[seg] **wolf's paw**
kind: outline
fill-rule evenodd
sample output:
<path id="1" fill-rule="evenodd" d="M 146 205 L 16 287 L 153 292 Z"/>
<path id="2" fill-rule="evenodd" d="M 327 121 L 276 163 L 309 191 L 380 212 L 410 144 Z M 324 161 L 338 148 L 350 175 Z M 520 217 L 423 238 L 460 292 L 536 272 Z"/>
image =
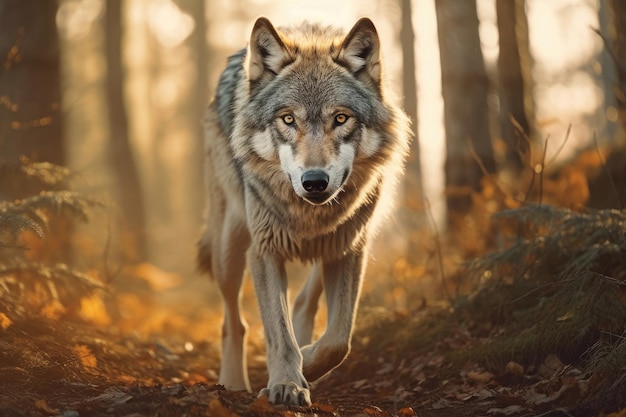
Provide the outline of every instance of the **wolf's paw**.
<path id="1" fill-rule="evenodd" d="M 286 384 L 275 384 L 270 387 L 262 389 L 259 394 L 259 396 L 266 396 L 272 404 L 294 405 L 301 406 L 311 406 L 310 393 L 308 388 L 299 387 L 294 381 Z"/>

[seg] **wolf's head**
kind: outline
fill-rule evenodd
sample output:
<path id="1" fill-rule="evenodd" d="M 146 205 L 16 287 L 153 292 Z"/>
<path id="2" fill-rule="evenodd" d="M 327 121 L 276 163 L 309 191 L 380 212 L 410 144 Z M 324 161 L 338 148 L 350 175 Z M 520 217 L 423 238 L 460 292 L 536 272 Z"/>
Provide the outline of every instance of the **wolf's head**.
<path id="1" fill-rule="evenodd" d="M 285 29 L 277 29 L 265 18 L 259 18 L 253 28 L 244 65 L 246 76 L 245 92 L 240 92 L 240 100 L 247 102 L 242 110 L 244 134 L 233 136 L 233 145 L 236 154 L 244 148 L 266 161 L 276 163 L 289 180 L 296 194 L 311 204 L 322 205 L 337 197 L 351 174 L 357 160 L 375 156 L 384 139 L 378 132 L 389 122 L 390 114 L 382 102 L 381 81 L 381 67 L 379 59 L 380 42 L 374 24 L 367 18 L 360 19 L 347 35 L 336 29 L 307 24 Z"/>

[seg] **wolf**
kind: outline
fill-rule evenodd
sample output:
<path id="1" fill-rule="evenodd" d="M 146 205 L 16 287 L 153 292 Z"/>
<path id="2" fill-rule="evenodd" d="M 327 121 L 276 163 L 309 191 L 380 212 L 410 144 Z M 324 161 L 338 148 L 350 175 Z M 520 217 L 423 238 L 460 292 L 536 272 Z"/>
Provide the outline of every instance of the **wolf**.
<path id="1" fill-rule="evenodd" d="M 367 260 L 368 247 L 403 168 L 410 141 L 409 120 L 402 110 L 389 102 L 385 95 L 378 33 L 370 18 L 360 18 L 348 33 L 340 29 L 307 23 L 279 29 L 263 16 L 254 23 L 248 46 L 229 58 L 205 117 L 206 173 L 207 198 L 204 228 L 198 246 L 198 265 L 216 279 L 224 302 L 221 368 L 218 382 L 230 389 L 251 391 L 246 368 L 246 324 L 240 312 L 240 290 L 246 263 L 252 278 L 262 320 L 267 351 L 268 385 L 259 392 L 274 404 L 311 405 L 309 384 L 341 364 L 349 353 L 355 316 Z M 292 317 L 289 312 L 285 262 L 295 260 L 311 263 L 311 271 L 295 300 Z M 320 296 L 324 291 L 329 315 L 325 332 L 313 343 L 313 323 Z"/>

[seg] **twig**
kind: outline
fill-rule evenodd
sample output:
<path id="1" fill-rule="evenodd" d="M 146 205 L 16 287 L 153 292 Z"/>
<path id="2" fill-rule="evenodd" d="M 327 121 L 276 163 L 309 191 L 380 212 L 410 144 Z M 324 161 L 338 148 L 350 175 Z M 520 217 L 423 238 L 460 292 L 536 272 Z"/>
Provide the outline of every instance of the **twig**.
<path id="1" fill-rule="evenodd" d="M 519 137 L 520 137 L 526 142 L 526 146 L 527 154 L 525 155 L 520 146 L 516 146 L 516 150 L 520 156 L 521 161 L 522 159 L 522 164 L 530 165 L 530 162 L 532 154 L 532 149 L 531 142 L 530 138 L 528 134 L 517 120 L 513 115 L 509 115 L 509 119 Z"/>
<path id="2" fill-rule="evenodd" d="M 608 39 L 603 35 L 599 29 L 594 27 L 590 26 L 591 30 L 597 34 L 602 40 L 607 51 L 611 57 L 615 65 L 620 76 L 624 74 L 625 70 L 621 64 L 617 56 Z"/>
<path id="3" fill-rule="evenodd" d="M 468 147 L 471 155 L 477 164 L 478 164 L 483 176 L 487 177 L 487 176 L 491 175 L 484 164 L 484 163 L 480 157 L 477 153 L 473 144 L 472 140 L 469 138 L 467 140 Z"/>
<path id="4" fill-rule="evenodd" d="M 568 126 L 564 139 L 560 146 L 557 150 L 556 152 L 547 164 L 548 165 L 552 164 L 556 159 L 560 153 L 564 148 L 569 139 L 572 127 L 571 122 Z"/>
<path id="5" fill-rule="evenodd" d="M 501 186 L 501 183 L 505 183 L 503 184 L 508 187 L 510 186 L 503 181 L 496 175 L 492 173 L 489 173 L 484 163 L 476 151 L 472 141 L 468 138 L 467 142 L 470 154 L 470 155 L 475 161 L 478 165 L 484 177 L 489 178 L 493 178 L 493 183 L 502 194 L 514 200 L 517 200 Z"/>
<path id="6" fill-rule="evenodd" d="M 534 186 L 535 179 L 537 172 L 536 174 L 535 167 L 531 165 L 530 164 L 533 162 L 529 162 L 529 167 L 530 167 L 532 174 L 530 182 L 525 195 L 524 202 L 527 202 L 529 196 Z M 551 136 L 548 134 L 545 140 L 547 142 Z M 529 158 L 529 161 L 532 161 L 533 160 Z"/>
<path id="7" fill-rule="evenodd" d="M 539 199 L 538 201 L 540 205 L 542 203 L 543 185 L 543 181 L 545 169 L 545 161 L 550 137 L 548 136 L 545 141 L 544 146 L 544 151 L 542 156 L 541 165 L 541 170 L 539 178 Z"/>

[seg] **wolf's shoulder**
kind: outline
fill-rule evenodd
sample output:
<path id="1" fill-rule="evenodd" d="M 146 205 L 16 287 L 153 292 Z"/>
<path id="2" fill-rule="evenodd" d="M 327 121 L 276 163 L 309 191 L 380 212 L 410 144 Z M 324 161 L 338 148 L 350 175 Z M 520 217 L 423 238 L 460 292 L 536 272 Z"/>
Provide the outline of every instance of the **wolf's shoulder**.
<path id="1" fill-rule="evenodd" d="M 231 134 L 234 116 L 235 98 L 236 87 L 243 76 L 243 62 L 245 58 L 247 49 L 244 48 L 239 51 L 228 58 L 227 65 L 221 74 L 218 83 L 215 99 L 219 116 L 220 122 L 226 133 Z"/>

